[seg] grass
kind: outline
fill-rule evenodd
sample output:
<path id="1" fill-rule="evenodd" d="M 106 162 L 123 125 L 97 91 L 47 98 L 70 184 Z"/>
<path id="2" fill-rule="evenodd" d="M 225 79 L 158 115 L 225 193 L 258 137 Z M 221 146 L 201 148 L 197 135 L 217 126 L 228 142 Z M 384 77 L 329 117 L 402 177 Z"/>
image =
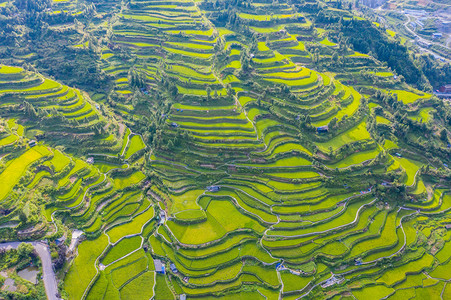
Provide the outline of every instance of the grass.
<path id="1" fill-rule="evenodd" d="M 155 276 L 156 276 L 155 272 L 145 272 L 145 273 L 134 279 L 123 288 L 122 288 L 120 292 L 121 295 L 121 299 L 127 299 L 146 300 L 150 299 L 154 296 L 152 287 L 153 287 L 155 280 Z M 164 299 L 170 299 L 169 297 Z M 162 297 L 158 299 L 163 299 Z M 139 293 L 136 292 L 139 291 Z"/>
<path id="2" fill-rule="evenodd" d="M 204 190 L 196 189 L 192 190 L 190 190 L 180 195 L 172 195 L 170 196 L 172 200 L 172 206 L 170 212 L 174 214 L 181 211 L 190 210 L 198 210 L 199 208 L 198 203 L 197 205 L 196 201 L 200 195 L 204 193 Z"/>
<path id="3" fill-rule="evenodd" d="M 249 20 L 262 21 L 269 21 L 275 19 L 283 19 L 287 18 L 296 17 L 299 15 L 295 14 L 284 14 L 264 15 L 250 14 L 244 13 L 240 13 L 239 16 L 241 18 Z"/>
<path id="4" fill-rule="evenodd" d="M 265 73 L 265 77 L 268 78 L 277 78 L 284 79 L 295 80 L 299 78 L 306 78 L 310 76 L 312 72 L 308 69 L 306 68 L 302 68 L 302 69 L 295 72 L 281 72 L 269 73 Z"/>
<path id="5" fill-rule="evenodd" d="M 277 286 L 279 285 L 279 281 L 277 275 L 277 273 L 273 268 L 269 267 L 263 267 L 259 265 L 245 265 L 243 269 L 243 272 L 248 272 L 255 275 L 261 279 L 265 282 L 272 286 Z"/>
<path id="6" fill-rule="evenodd" d="M 118 259 L 119 259 L 131 252 L 137 249 L 141 246 L 142 238 L 138 236 L 134 236 L 136 237 L 127 238 L 122 240 L 117 244 L 110 250 L 109 250 L 107 254 L 102 261 L 102 264 L 107 265 Z"/>
<path id="7" fill-rule="evenodd" d="M 40 182 L 42 178 L 47 177 L 51 177 L 51 176 L 50 172 L 44 170 L 35 174 L 35 175 L 32 182 L 28 185 L 28 188 L 33 188 Z"/>
<path id="8" fill-rule="evenodd" d="M 414 102 L 418 100 L 418 99 L 429 98 L 431 97 L 431 95 L 426 93 L 426 94 L 420 93 L 422 94 L 417 94 L 412 92 L 401 90 L 393 90 L 392 93 L 398 96 L 398 101 L 402 101 L 405 104 L 409 104 Z"/>
<path id="9" fill-rule="evenodd" d="M 8 195 L 11 190 L 19 181 L 30 164 L 42 158 L 51 154 L 51 152 L 44 146 L 38 145 L 28 150 L 23 154 L 11 162 L 3 171 L 0 175 L 0 200 L 2 200 Z"/>
<path id="10" fill-rule="evenodd" d="M 277 236 L 288 236 L 309 235 L 313 233 L 314 236 L 316 232 L 321 232 L 331 230 L 339 226 L 352 223 L 358 215 L 360 208 L 364 205 L 372 201 L 372 199 L 368 199 L 364 201 L 358 201 L 351 204 L 347 206 L 345 212 L 338 217 L 333 219 L 328 222 L 306 228 L 286 231 L 282 230 L 271 230 L 267 232 L 268 235 Z"/>
<path id="11" fill-rule="evenodd" d="M 52 159 L 53 160 L 48 161 L 48 165 L 54 166 L 53 167 L 54 172 L 58 173 L 62 171 L 64 167 L 68 165 L 69 164 L 71 159 L 67 156 L 62 153 L 58 150 L 53 150 L 54 156 Z"/>
<path id="12" fill-rule="evenodd" d="M 190 281 L 191 284 L 200 285 L 208 285 L 214 283 L 218 281 L 224 281 L 231 280 L 239 275 L 241 271 L 242 267 L 242 263 L 240 262 L 241 263 L 236 263 L 226 267 L 218 270 L 213 274 L 205 277 L 193 278 Z"/>
<path id="13" fill-rule="evenodd" d="M 357 290 L 352 290 L 352 293 L 356 299 L 361 300 L 359 299 L 366 300 L 374 300 L 381 299 L 389 295 L 394 292 L 394 289 L 381 285 L 375 285 L 373 286 L 365 287 L 361 289 Z"/>
<path id="14" fill-rule="evenodd" d="M 58 188 L 60 188 L 66 186 L 71 183 L 70 178 L 79 172 L 87 167 L 87 165 L 84 161 L 80 160 L 76 159 L 78 160 L 75 160 L 75 164 L 74 166 L 67 175 L 58 181 Z"/>
<path id="15" fill-rule="evenodd" d="M 142 257 L 135 261 L 131 263 L 112 270 L 111 275 L 112 281 L 114 285 L 118 288 L 124 285 L 127 281 L 136 276 L 147 269 L 148 265 L 147 257 L 142 256 Z"/>
<path id="16" fill-rule="evenodd" d="M 129 128 L 126 128 L 124 135 L 121 149 L 120 153 L 123 154 L 127 145 L 129 137 L 129 136 L 131 132 Z"/>
<path id="17" fill-rule="evenodd" d="M 381 124 L 385 124 L 387 125 L 391 124 L 391 122 L 385 118 L 380 116 L 376 116 L 376 122 Z"/>
<path id="18" fill-rule="evenodd" d="M 301 157 L 292 156 L 294 157 L 283 158 L 275 161 L 275 162 L 263 164 L 241 164 L 238 166 L 249 167 L 258 167 L 262 168 L 279 167 L 291 167 L 308 166 L 312 164 L 313 163 Z"/>
<path id="19" fill-rule="evenodd" d="M 405 158 L 399 158 L 395 157 L 394 159 L 398 162 L 405 171 L 407 175 L 407 177 L 404 182 L 405 184 L 409 186 L 413 184 L 415 180 L 415 176 L 417 172 L 421 167 L 423 163 L 409 159 Z"/>
<path id="20" fill-rule="evenodd" d="M 280 273 L 281 278 L 284 285 L 283 293 L 287 292 L 301 290 L 303 289 L 312 281 L 313 277 L 305 277 L 293 274 L 287 271 L 285 271 Z"/>
<path id="21" fill-rule="evenodd" d="M 123 189 L 132 185 L 137 184 L 144 180 L 147 177 L 140 171 L 139 171 L 125 177 L 118 177 L 114 178 L 114 186 L 119 189 Z"/>
<path id="22" fill-rule="evenodd" d="M 267 158 L 272 158 L 273 156 L 277 154 L 290 152 L 293 151 L 298 151 L 305 154 L 312 155 L 312 153 L 307 149 L 303 146 L 297 143 L 283 143 L 285 144 L 276 145 L 272 151 L 272 154 Z"/>
<path id="23" fill-rule="evenodd" d="M 396 32 L 388 29 L 385 31 L 392 37 L 394 37 L 396 34 Z"/>
<path id="24" fill-rule="evenodd" d="M 0 147 L 8 145 L 10 145 L 16 142 L 19 138 L 17 135 L 12 134 L 0 140 Z"/>
<path id="25" fill-rule="evenodd" d="M 429 273 L 431 277 L 435 278 L 439 278 L 447 280 L 449 280 L 451 279 L 451 275 L 449 271 L 450 265 L 450 261 L 447 262 L 447 263 L 437 266 L 433 271 Z"/>
<path id="26" fill-rule="evenodd" d="M 420 109 L 417 115 L 409 117 L 410 119 L 423 123 L 427 123 L 431 118 L 431 112 L 435 109 L 431 107 L 427 107 L 425 108 Z"/>
<path id="27" fill-rule="evenodd" d="M 91 300 L 99 299 L 103 299 L 105 292 L 108 288 L 109 282 L 105 274 L 105 272 L 100 272 L 100 274 L 98 278 L 90 290 L 86 298 L 86 299 Z"/>
<path id="28" fill-rule="evenodd" d="M 258 42 L 258 51 L 264 52 L 266 51 L 270 51 L 269 46 L 268 48 L 265 42 Z"/>
<path id="29" fill-rule="evenodd" d="M 0 74 L 15 74 L 23 72 L 23 69 L 19 67 L 14 67 L 10 66 L 0 65 Z"/>
<path id="30" fill-rule="evenodd" d="M 204 248 L 192 249 L 180 249 L 179 251 L 182 255 L 190 257 L 199 257 L 213 255 L 218 253 L 223 252 L 235 245 L 240 244 L 247 240 L 257 240 L 254 236 L 246 233 L 243 233 L 234 235 L 227 239 L 222 243 L 208 247 Z"/>
<path id="31" fill-rule="evenodd" d="M 131 215 L 135 212 L 137 211 L 141 204 L 137 203 L 125 203 L 125 205 L 121 205 L 117 210 L 113 210 L 105 219 L 105 221 L 109 223 L 114 222 L 117 218 L 130 216 Z M 127 200 L 127 202 L 129 201 L 131 200 Z"/>
<path id="32" fill-rule="evenodd" d="M 419 299 L 441 299 L 441 293 L 444 287 L 445 282 L 439 281 L 441 282 L 434 281 L 434 285 L 426 287 L 420 288 L 415 289 L 416 293 L 416 297 Z"/>
<path id="33" fill-rule="evenodd" d="M 70 299 L 81 299 L 84 292 L 91 280 L 96 275 L 96 268 L 94 267 L 94 263 L 97 258 L 102 252 L 108 244 L 108 240 L 105 235 L 101 235 L 100 237 L 94 240 L 88 240 L 81 243 L 78 248 L 78 255 L 74 260 L 72 265 L 64 280 L 64 287 Z"/>
<path id="34" fill-rule="evenodd" d="M 115 243 L 121 238 L 126 236 L 135 235 L 141 233 L 143 227 L 147 222 L 151 221 L 154 216 L 154 207 L 150 207 L 145 212 L 133 218 L 133 220 L 129 222 L 114 227 L 106 232 L 110 237 L 111 242 Z"/>
<path id="35" fill-rule="evenodd" d="M 324 38 L 320 43 L 326 46 L 334 46 L 337 44 L 335 43 L 334 43 L 328 40 L 328 38 Z"/>
<path id="36" fill-rule="evenodd" d="M 387 247 L 394 244 L 398 241 L 396 233 L 396 212 L 392 211 L 392 212 L 388 214 L 385 220 L 385 223 L 381 232 L 379 236 L 368 239 L 361 242 L 353 245 L 350 255 L 352 257 L 362 257 L 363 253 L 370 251 L 378 247 Z M 371 261 L 367 258 L 365 258 L 365 261 Z"/>
<path id="37" fill-rule="evenodd" d="M 168 227 L 180 242 L 188 244 L 202 244 L 223 237 L 228 232 L 244 228 L 252 229 L 257 232 L 261 232 L 265 229 L 258 222 L 251 218 L 242 214 L 236 209 L 234 205 L 227 201 L 212 200 L 208 206 L 206 213 L 207 217 L 207 221 L 202 223 L 185 226 L 168 220 Z"/>
<path id="38" fill-rule="evenodd" d="M 310 171 L 299 171 L 297 172 L 278 172 L 264 173 L 267 175 L 283 178 L 299 179 L 300 178 L 313 178 L 321 176 L 316 172 Z"/>
<path id="39" fill-rule="evenodd" d="M 312 123 L 313 125 L 318 127 L 321 126 L 328 125 L 331 120 L 331 119 L 335 117 L 339 122 L 345 115 L 350 116 L 351 116 L 356 112 L 359 107 L 361 97 L 355 89 L 351 88 L 346 88 L 346 93 L 343 97 L 343 99 L 345 99 L 350 95 L 352 95 L 353 99 L 351 103 L 345 107 L 340 109 L 337 113 L 324 120 L 317 121 Z"/>
<path id="40" fill-rule="evenodd" d="M 217 79 L 210 72 L 205 74 L 188 67 L 180 65 L 171 65 L 170 70 L 170 71 L 182 74 L 183 76 L 201 80 L 206 80 L 211 81 Z"/>
<path id="41" fill-rule="evenodd" d="M 54 89 L 61 88 L 61 84 L 58 83 L 52 80 L 46 79 L 44 79 L 43 83 L 37 86 L 25 88 L 9 89 L 1 89 L 0 92 L 1 93 L 22 92 L 20 93 L 29 92 L 33 92 L 40 91 L 42 92 Z"/>
<path id="42" fill-rule="evenodd" d="M 171 299 L 175 299 L 174 295 L 173 294 L 169 288 L 165 279 L 165 276 L 160 274 L 156 274 L 156 278 L 155 283 L 156 281 L 155 294 L 155 299 L 166 299 L 170 300 Z"/>
<path id="43" fill-rule="evenodd" d="M 277 25 L 279 26 L 269 27 L 256 27 L 252 26 L 248 27 L 250 28 L 255 31 L 255 32 L 264 34 L 273 33 L 277 32 L 284 28 L 284 26 L 282 25 Z"/>
<path id="44" fill-rule="evenodd" d="M 375 72 L 375 75 L 381 77 L 389 77 L 393 76 L 393 73 L 389 72 Z"/>
<path id="45" fill-rule="evenodd" d="M 297 88 L 302 87 L 307 87 L 317 82 L 318 81 L 318 77 L 317 73 L 313 72 L 312 71 L 311 76 L 310 76 L 306 78 L 289 80 L 290 79 L 269 78 L 271 79 L 264 78 L 264 80 L 284 84 L 288 86 Z"/>
<path id="46" fill-rule="evenodd" d="M 164 47 L 164 49 L 171 53 L 172 53 L 184 56 L 202 59 L 209 59 L 212 55 L 213 54 L 205 53 L 201 53 L 193 52 L 177 49 L 172 48 Z"/>
<path id="47" fill-rule="evenodd" d="M 129 144 L 127 150 L 125 154 L 125 159 L 127 159 L 131 157 L 132 155 L 146 147 L 140 135 L 134 135 L 134 136 L 130 138 Z"/>
<path id="48" fill-rule="evenodd" d="M 343 146 L 343 145 L 362 140 L 370 139 L 370 135 L 366 128 L 366 122 L 364 121 L 355 127 L 337 136 L 326 142 L 322 143 L 316 143 L 320 150 L 326 152 L 330 149 L 328 148 L 331 147 L 333 151 Z"/>
<path id="49" fill-rule="evenodd" d="M 374 159 L 378 154 L 380 150 L 376 148 L 376 149 L 360 152 L 354 153 L 347 157 L 332 165 L 328 165 L 329 168 L 343 168 L 354 165 L 363 163 L 363 162 Z"/>
<path id="50" fill-rule="evenodd" d="M 236 191 L 232 192 L 226 189 L 222 189 L 224 190 L 214 193 L 218 196 L 222 196 L 233 197 L 236 201 L 239 207 L 246 211 L 244 214 L 253 214 L 261 219 L 266 222 L 273 223 L 277 223 L 277 217 L 269 213 L 268 207 L 264 207 L 259 203 L 245 194 L 241 192 Z"/>
<path id="51" fill-rule="evenodd" d="M 121 165 L 104 162 L 98 162 L 98 161 L 93 164 L 93 165 L 98 168 L 100 172 L 105 173 L 106 173 L 111 170 L 114 169 L 118 168 L 125 169 L 127 168 L 127 165 Z"/>
<path id="52" fill-rule="evenodd" d="M 206 45 L 198 43 L 184 43 L 170 42 L 166 42 L 167 45 L 173 46 L 190 49 L 190 50 L 194 51 L 199 50 L 212 50 L 213 47 L 210 45 Z"/>
<path id="53" fill-rule="evenodd" d="M 449 242 L 446 242 L 443 248 L 437 252 L 435 256 L 441 264 L 448 260 L 451 256 L 451 242 L 447 241 Z"/>

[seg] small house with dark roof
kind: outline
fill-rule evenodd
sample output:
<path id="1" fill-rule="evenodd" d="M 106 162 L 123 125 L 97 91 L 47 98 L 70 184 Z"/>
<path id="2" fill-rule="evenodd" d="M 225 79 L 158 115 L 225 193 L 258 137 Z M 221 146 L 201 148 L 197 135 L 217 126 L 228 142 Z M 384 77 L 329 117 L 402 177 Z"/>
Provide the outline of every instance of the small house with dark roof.
<path id="1" fill-rule="evenodd" d="M 327 125 L 323 126 L 317 127 L 317 133 L 327 133 L 329 129 Z"/>
<path id="2" fill-rule="evenodd" d="M 444 93 L 451 93 L 451 84 L 447 84 L 445 85 L 444 85 L 439 88 L 439 92 Z"/>
<path id="3" fill-rule="evenodd" d="M 218 186 L 208 186 L 207 189 L 207 191 L 212 192 L 216 192 L 220 190 L 220 187 Z"/>
<path id="4" fill-rule="evenodd" d="M 65 242 L 66 238 L 66 237 L 64 234 L 63 236 L 55 240 L 55 244 L 58 245 L 63 244 Z"/>
<path id="5" fill-rule="evenodd" d="M 170 266 L 170 268 L 173 273 L 177 273 L 178 271 L 174 263 L 171 263 Z"/>

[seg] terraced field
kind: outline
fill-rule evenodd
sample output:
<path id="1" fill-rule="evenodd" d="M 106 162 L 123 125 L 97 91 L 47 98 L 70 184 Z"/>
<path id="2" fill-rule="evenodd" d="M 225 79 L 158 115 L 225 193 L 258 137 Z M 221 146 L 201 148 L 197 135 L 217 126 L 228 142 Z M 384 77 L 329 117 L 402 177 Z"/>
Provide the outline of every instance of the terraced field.
<path id="1" fill-rule="evenodd" d="M 177 0 L 169 2 L 141 0 L 118 2 L 99 1 L 97 9 L 71 1 L 53 1 L 51 15 L 79 15 L 84 24 L 75 22 L 74 32 L 85 31 L 85 36 L 70 47 L 90 50 L 97 43 L 98 66 L 109 81 L 109 90 L 81 91 L 26 68 L 0 65 L 0 235 L 4 240 L 43 239 L 68 245 L 65 263 L 59 272 L 63 299 L 177 299 L 186 298 L 275 299 L 397 299 L 402 297 L 428 299 L 451 297 L 449 264 L 451 241 L 451 190 L 449 131 L 450 108 L 430 94 L 421 92 L 394 76 L 396 72 L 374 57 L 354 50 L 338 31 L 314 13 L 317 2 L 246 2 Z M 324 13 L 350 24 L 367 21 L 324 2 Z"/>

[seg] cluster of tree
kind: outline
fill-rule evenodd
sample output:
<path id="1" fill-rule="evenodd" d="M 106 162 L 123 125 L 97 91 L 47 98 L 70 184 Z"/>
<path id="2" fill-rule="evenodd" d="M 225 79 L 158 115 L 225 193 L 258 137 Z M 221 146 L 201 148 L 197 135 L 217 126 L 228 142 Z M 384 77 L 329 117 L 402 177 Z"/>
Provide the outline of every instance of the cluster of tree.
<path id="1" fill-rule="evenodd" d="M 80 86 L 87 90 L 104 89 L 111 83 L 110 79 L 101 69 L 98 64 L 100 44 L 98 40 L 88 32 L 85 32 L 85 26 L 81 23 L 90 19 L 96 14 L 96 8 L 94 4 L 85 5 L 81 13 L 76 16 L 80 22 L 69 12 L 63 12 L 55 14 L 51 11 L 52 1 L 48 0 L 17 0 L 12 4 L 8 4 L 0 8 L 0 46 L 5 46 L 0 52 L 0 60 L 8 64 L 15 55 L 23 55 L 29 53 L 35 53 L 33 64 L 41 72 L 59 79 L 72 86 Z M 88 42 L 88 48 L 72 48 L 73 42 L 78 38 Z M 58 24 L 75 25 L 65 27 L 51 28 L 49 24 L 53 25 Z"/>
<path id="2" fill-rule="evenodd" d="M 30 103 L 24 100 L 22 110 L 25 116 L 29 119 L 39 123 L 43 126 L 53 126 L 54 131 L 57 127 L 64 128 L 75 128 L 79 126 L 83 123 L 87 124 L 89 120 L 86 118 L 82 120 L 73 119 L 69 119 L 60 112 L 55 109 L 54 107 L 48 110 L 46 109 L 37 108 Z M 106 133 L 104 128 L 101 123 L 98 123 L 93 126 L 89 127 L 95 135 L 102 135 Z M 95 115 L 90 118 L 96 118 Z"/>
<path id="3" fill-rule="evenodd" d="M 178 89 L 176 84 L 174 83 L 172 78 L 163 73 L 162 74 L 160 81 L 161 86 L 165 88 L 169 95 L 174 99 L 178 96 Z"/>
<path id="4" fill-rule="evenodd" d="M 424 54 L 416 57 L 415 62 L 421 69 L 429 81 L 431 85 L 435 88 L 437 88 L 442 85 L 449 84 L 451 83 L 451 63 L 441 63 L 435 59 L 432 54 Z"/>
<path id="5" fill-rule="evenodd" d="M 396 179 L 395 179 L 391 185 L 383 186 L 378 184 L 374 186 L 373 190 L 377 198 L 384 200 L 382 201 L 395 202 L 404 202 L 408 199 L 407 190 L 405 184 L 401 183 Z"/>
<path id="6" fill-rule="evenodd" d="M 234 7 L 238 7 L 247 9 L 251 9 L 253 7 L 252 6 L 251 2 L 247 1 L 239 0 L 231 0 L 233 1 L 225 0 L 215 0 L 211 1 L 206 1 L 202 2 L 202 9 L 210 11 L 228 10 Z"/>
<path id="7" fill-rule="evenodd" d="M 353 46 L 356 51 L 367 54 L 372 54 L 379 60 L 383 62 L 387 62 L 387 65 L 405 78 L 407 83 L 413 84 L 417 84 L 420 88 L 425 89 L 428 87 L 427 81 L 422 74 L 421 70 L 416 66 L 406 47 L 395 41 L 390 40 L 382 33 L 380 29 L 376 27 L 368 20 L 347 20 L 341 19 L 338 28 L 348 39 L 349 43 Z M 372 38 L 366 38 L 370 36 Z"/>
<path id="8" fill-rule="evenodd" d="M 55 123 L 62 124 L 66 124 L 71 122 L 71 120 L 67 119 L 64 115 L 56 110 L 56 108 L 51 108 L 50 111 L 44 110 L 40 108 L 36 108 L 30 103 L 26 101 L 23 102 L 25 116 L 30 119 L 36 121 L 42 121 L 49 124 Z"/>
<path id="9" fill-rule="evenodd" d="M 434 67 L 430 59 L 422 58 L 417 58 L 417 63 L 409 53 L 408 49 L 397 41 L 389 39 L 383 31 L 375 26 L 369 20 L 361 20 L 353 19 L 347 20 L 338 14 L 330 11 L 320 10 L 316 16 L 316 22 L 328 25 L 336 31 L 343 35 L 347 44 L 351 45 L 355 51 L 371 55 L 382 62 L 386 62 L 388 66 L 404 77 L 407 83 L 417 85 L 420 89 L 429 90 L 430 86 L 428 81 L 429 77 L 433 83 L 438 81 L 437 77 L 445 80 L 449 74 L 449 65 L 438 69 Z M 427 66 L 424 75 L 422 65 Z"/>
<path id="10" fill-rule="evenodd" d="M 163 128 L 161 129 L 157 129 L 154 136 L 153 141 L 153 148 L 160 149 L 164 151 L 173 151 L 177 148 L 183 147 L 186 148 L 188 143 L 191 139 L 191 138 L 188 132 L 183 130 L 177 129 L 174 130 L 174 134 L 167 134 L 169 133 L 168 129 Z"/>
<path id="11" fill-rule="evenodd" d="M 13 266 L 17 266 L 19 268 L 25 267 L 29 262 L 37 259 L 34 249 L 32 245 L 28 243 L 22 243 L 15 249 L 9 250 L 2 248 L 0 250 L 0 268 L 5 269 Z"/>
<path id="12" fill-rule="evenodd" d="M 140 72 L 139 73 L 135 68 L 129 70 L 128 77 L 129 84 L 131 87 L 141 89 L 146 87 L 146 79 L 144 74 Z"/>
<path id="13" fill-rule="evenodd" d="M 38 11 L 42 11 L 50 7 L 51 7 L 52 1 L 50 0 L 14 0 L 13 4 L 19 9 L 21 9 L 25 10 L 29 12 Z"/>
<path id="14" fill-rule="evenodd" d="M 66 260 L 66 252 L 67 248 L 65 244 L 63 243 L 57 247 L 57 251 L 58 257 L 52 261 L 56 270 L 58 270 L 62 268 L 63 267 Z"/>
<path id="15" fill-rule="evenodd" d="M 439 158 L 445 161 L 449 161 L 451 149 L 447 147 L 449 140 L 449 131 L 446 127 L 450 123 L 451 114 L 448 108 L 444 106 L 442 101 L 429 100 L 431 105 L 438 111 L 434 113 L 433 122 L 422 122 L 408 117 L 409 112 L 406 108 L 408 107 L 397 101 L 396 95 L 391 95 L 377 91 L 373 96 L 375 100 L 379 102 L 384 108 L 375 108 L 375 114 L 382 115 L 391 121 L 391 125 L 378 125 L 377 128 L 387 132 L 377 132 L 383 135 L 387 133 L 395 136 L 402 140 L 409 145 L 421 152 L 432 161 L 436 160 L 436 165 L 441 165 Z M 437 124 L 442 124 L 440 130 L 437 130 Z"/>
<path id="16" fill-rule="evenodd" d="M 359 73 L 359 74 L 363 79 L 375 84 L 382 83 L 386 81 L 385 78 L 380 78 L 382 77 L 377 76 L 377 70 L 372 71 L 366 70 L 361 70 Z M 397 77 L 396 82 L 403 82 L 405 81 L 404 76 L 401 75 Z"/>

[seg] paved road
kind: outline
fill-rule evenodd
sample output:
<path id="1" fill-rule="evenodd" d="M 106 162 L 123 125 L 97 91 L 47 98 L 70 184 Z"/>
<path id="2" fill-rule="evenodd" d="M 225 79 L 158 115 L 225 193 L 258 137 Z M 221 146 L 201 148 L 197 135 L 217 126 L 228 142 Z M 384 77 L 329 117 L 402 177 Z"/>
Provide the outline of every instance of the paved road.
<path id="1" fill-rule="evenodd" d="M 434 96 L 435 95 L 440 98 L 451 98 L 451 93 L 446 94 L 444 93 L 438 93 L 434 92 Z"/>
<path id="2" fill-rule="evenodd" d="M 54 271 L 52 265 L 51 257 L 49 249 L 47 245 L 43 243 L 39 242 L 26 242 L 34 246 L 35 250 L 40 258 L 42 263 L 43 277 L 44 285 L 48 300 L 57 300 L 59 299 L 56 295 L 58 291 L 57 284 Z M 0 243 L 0 248 L 17 248 L 21 242 L 8 242 L 6 243 Z"/>

